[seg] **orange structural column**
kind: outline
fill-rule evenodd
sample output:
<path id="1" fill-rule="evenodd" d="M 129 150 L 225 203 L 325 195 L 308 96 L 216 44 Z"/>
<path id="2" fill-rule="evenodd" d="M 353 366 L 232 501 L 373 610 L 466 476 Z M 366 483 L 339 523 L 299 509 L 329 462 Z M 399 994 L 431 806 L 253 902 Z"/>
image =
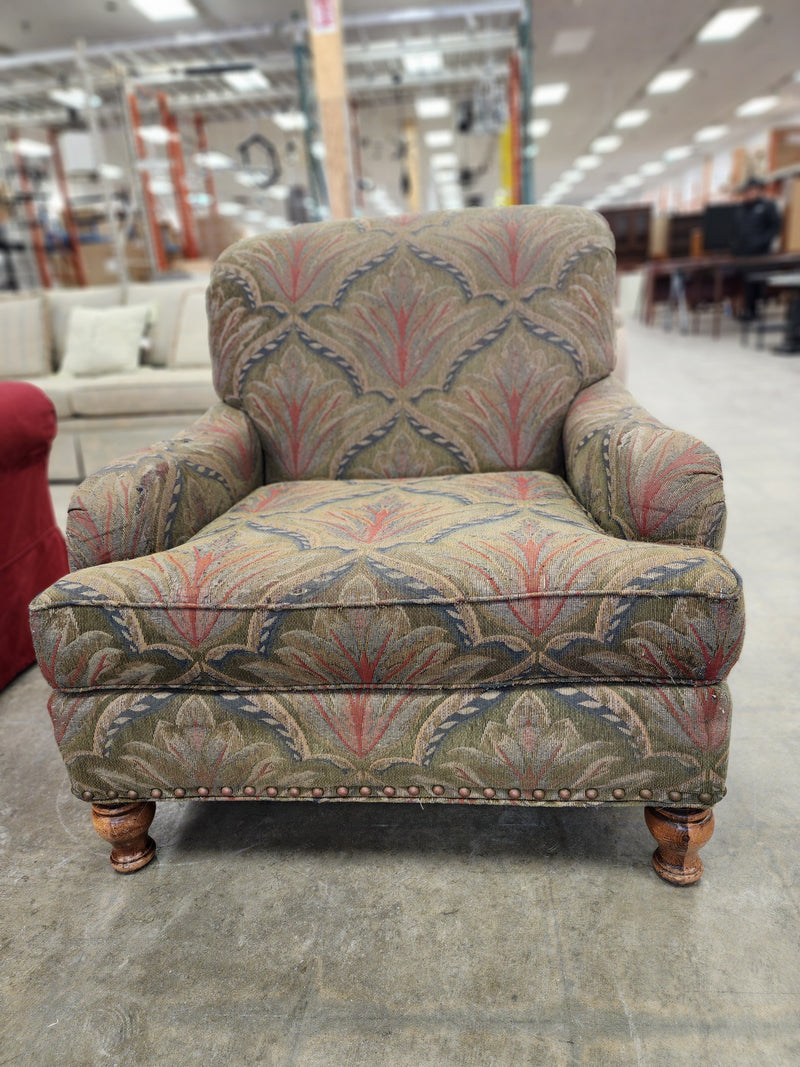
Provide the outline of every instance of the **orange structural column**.
<path id="1" fill-rule="evenodd" d="M 169 108 L 165 92 L 159 92 L 157 96 L 162 125 L 168 130 L 171 135 L 167 145 L 167 151 L 175 200 L 182 231 L 182 251 L 184 258 L 191 259 L 199 257 L 196 229 L 193 213 L 188 198 L 188 185 L 179 129 L 176 118 Z"/>
<path id="2" fill-rule="evenodd" d="M 50 129 L 49 137 L 55 174 L 63 204 L 62 211 L 64 224 L 70 246 L 74 273 L 78 285 L 82 287 L 88 286 L 88 277 L 83 256 L 77 225 L 69 196 L 68 185 L 56 129 Z"/>
<path id="3" fill-rule="evenodd" d="M 42 225 L 36 211 L 31 183 L 25 161 L 21 153 L 14 147 L 13 155 L 19 183 L 19 187 L 22 194 L 27 221 L 31 237 L 31 242 L 39 273 L 41 286 L 45 288 L 52 288 L 52 277 L 47 256 L 43 234 Z M 12 143 L 16 140 L 15 132 L 10 134 Z"/>
<path id="4" fill-rule="evenodd" d="M 218 203 L 215 183 L 212 169 L 208 167 L 203 167 L 205 193 L 209 198 L 209 214 L 213 217 L 218 217 Z M 199 153 L 206 153 L 208 149 L 208 142 L 203 115 L 198 112 L 194 117 L 194 121 L 197 138 L 197 145 Z"/>
<path id="5" fill-rule="evenodd" d="M 144 165 L 140 172 L 140 177 L 145 217 L 145 224 L 151 237 L 152 246 L 158 271 L 163 272 L 167 270 L 167 259 L 163 239 L 156 215 L 154 198 L 152 193 L 149 174 Z M 127 104 L 129 112 L 131 128 L 137 157 L 142 164 L 146 163 L 147 157 L 147 151 L 140 132 L 141 120 L 138 101 L 134 92 L 129 92 L 127 96 Z"/>

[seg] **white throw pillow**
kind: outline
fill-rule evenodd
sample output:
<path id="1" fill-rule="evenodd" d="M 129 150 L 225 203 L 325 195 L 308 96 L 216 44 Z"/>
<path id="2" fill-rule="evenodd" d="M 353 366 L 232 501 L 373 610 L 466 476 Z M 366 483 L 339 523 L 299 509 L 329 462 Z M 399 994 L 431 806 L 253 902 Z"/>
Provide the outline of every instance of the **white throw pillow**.
<path id="1" fill-rule="evenodd" d="M 148 304 L 103 309 L 82 307 L 75 307 L 70 315 L 64 359 L 61 368 L 62 375 L 89 376 L 133 371 L 138 366 L 141 347 L 151 320 L 152 309 Z"/>

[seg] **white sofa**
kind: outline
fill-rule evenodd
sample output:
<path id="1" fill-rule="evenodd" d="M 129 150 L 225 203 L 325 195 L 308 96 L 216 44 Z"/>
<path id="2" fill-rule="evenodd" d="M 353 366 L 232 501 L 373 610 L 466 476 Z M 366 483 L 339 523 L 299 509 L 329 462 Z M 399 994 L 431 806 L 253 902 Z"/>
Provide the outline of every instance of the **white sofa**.
<path id="1" fill-rule="evenodd" d="M 16 293 L 0 298 L 0 379 L 25 379 L 39 386 L 53 401 L 58 417 L 58 433 L 51 456 L 50 481 L 78 482 L 88 474 L 125 453 L 177 433 L 215 401 L 208 347 L 204 294 L 207 280 L 201 276 L 183 280 L 129 284 L 125 295 L 119 285 Z M 68 341 L 70 316 L 74 308 L 108 309 L 136 305 L 150 305 L 152 322 L 137 365 L 128 371 L 74 375 L 61 370 Z"/>

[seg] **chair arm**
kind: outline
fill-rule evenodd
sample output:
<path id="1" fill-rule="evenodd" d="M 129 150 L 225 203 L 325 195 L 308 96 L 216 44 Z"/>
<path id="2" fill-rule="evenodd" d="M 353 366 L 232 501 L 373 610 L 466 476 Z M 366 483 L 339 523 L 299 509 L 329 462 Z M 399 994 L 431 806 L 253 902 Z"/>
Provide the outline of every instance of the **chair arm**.
<path id="1" fill-rule="evenodd" d="M 263 457 L 256 430 L 245 413 L 218 402 L 179 435 L 124 457 L 89 476 L 74 492 L 68 509 L 67 540 L 71 571 L 109 562 L 135 558 L 180 545 L 263 482 Z"/>
<path id="2" fill-rule="evenodd" d="M 721 549 L 725 525 L 725 505 L 720 460 L 714 451 L 693 436 L 670 429 L 644 410 L 614 376 L 609 376 L 578 393 L 567 414 L 564 430 L 564 446 L 567 480 L 580 502 L 609 534 L 629 540 L 679 543 Z"/>

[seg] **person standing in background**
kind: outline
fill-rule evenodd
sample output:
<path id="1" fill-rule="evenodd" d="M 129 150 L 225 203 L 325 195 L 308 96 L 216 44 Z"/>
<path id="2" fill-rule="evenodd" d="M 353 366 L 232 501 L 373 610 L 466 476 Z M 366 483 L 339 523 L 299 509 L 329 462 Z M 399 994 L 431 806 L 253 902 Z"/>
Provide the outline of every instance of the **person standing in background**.
<path id="1" fill-rule="evenodd" d="M 751 176 L 740 189 L 741 197 L 735 215 L 732 248 L 735 255 L 746 256 L 767 255 L 772 249 L 774 240 L 781 232 L 782 221 L 780 212 L 774 201 L 764 194 L 764 182 Z M 748 280 L 745 275 L 743 291 L 743 307 L 741 317 L 742 321 L 752 321 L 758 317 L 758 305 L 764 294 L 765 284 L 759 280 Z"/>

